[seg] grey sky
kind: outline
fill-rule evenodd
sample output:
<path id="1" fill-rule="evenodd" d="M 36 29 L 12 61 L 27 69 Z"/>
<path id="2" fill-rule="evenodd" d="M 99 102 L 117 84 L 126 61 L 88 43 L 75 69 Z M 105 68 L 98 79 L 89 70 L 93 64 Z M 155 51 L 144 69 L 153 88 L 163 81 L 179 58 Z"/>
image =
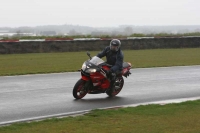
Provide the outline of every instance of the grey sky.
<path id="1" fill-rule="evenodd" d="M 5 26 L 10 27 L 29 26 L 48 25 L 52 25 L 67 24 L 88 26 L 97 27 L 103 27 L 125 25 L 200 25 L 200 0 L 119 0 L 117 1 L 111 0 L 50 0 L 0 0 L 0 28 Z"/>

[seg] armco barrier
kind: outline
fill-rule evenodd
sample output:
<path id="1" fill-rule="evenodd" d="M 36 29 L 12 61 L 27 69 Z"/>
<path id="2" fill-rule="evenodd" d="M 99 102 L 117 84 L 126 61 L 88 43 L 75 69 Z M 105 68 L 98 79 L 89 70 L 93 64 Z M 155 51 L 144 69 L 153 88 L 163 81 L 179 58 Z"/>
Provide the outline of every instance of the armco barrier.
<path id="1" fill-rule="evenodd" d="M 0 40 L 0 42 L 19 42 L 19 40 Z"/>
<path id="2" fill-rule="evenodd" d="M 45 39 L 20 39 L 19 42 L 25 42 L 36 41 L 40 42 L 41 41 L 45 41 Z"/>

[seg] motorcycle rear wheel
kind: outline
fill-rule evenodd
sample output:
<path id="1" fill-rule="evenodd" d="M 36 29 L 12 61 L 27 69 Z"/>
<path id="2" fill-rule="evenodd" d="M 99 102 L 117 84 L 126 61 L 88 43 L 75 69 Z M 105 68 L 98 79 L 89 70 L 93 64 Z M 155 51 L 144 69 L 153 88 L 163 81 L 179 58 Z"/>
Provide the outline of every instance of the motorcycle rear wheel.
<path id="1" fill-rule="evenodd" d="M 84 88 L 85 86 L 86 81 L 85 81 L 81 79 L 79 79 L 75 85 L 73 89 L 73 94 L 74 98 L 79 99 L 81 99 L 88 93 L 86 89 Z"/>
<path id="2" fill-rule="evenodd" d="M 122 89 L 124 84 L 124 80 L 123 77 L 117 77 L 115 82 L 115 86 L 114 91 L 110 90 L 107 91 L 106 94 L 111 97 L 116 96 Z M 116 85 L 117 84 L 119 85 Z"/>

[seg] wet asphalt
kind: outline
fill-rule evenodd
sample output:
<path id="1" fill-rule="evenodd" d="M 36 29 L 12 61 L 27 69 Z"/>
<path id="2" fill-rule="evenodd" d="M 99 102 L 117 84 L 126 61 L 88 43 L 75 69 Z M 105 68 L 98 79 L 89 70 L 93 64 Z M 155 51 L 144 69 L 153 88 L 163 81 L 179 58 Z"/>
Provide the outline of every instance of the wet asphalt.
<path id="1" fill-rule="evenodd" d="M 149 68 L 145 68 L 131 69 L 132 76 L 123 79 L 126 81 L 122 90 L 116 97 L 110 98 L 104 93 L 102 94 L 87 94 L 83 99 L 79 100 L 75 100 L 72 94 L 72 90 L 75 84 L 80 77 L 80 73 L 78 72 L 61 73 L 51 74 L 38 74 L 34 75 L 12 76 L 0 76 L 0 124 L 19 120 L 35 118 L 51 115 L 87 110 L 117 106 L 150 102 L 183 98 L 200 97 L 200 66 L 179 66 L 177 67 L 167 67 Z"/>

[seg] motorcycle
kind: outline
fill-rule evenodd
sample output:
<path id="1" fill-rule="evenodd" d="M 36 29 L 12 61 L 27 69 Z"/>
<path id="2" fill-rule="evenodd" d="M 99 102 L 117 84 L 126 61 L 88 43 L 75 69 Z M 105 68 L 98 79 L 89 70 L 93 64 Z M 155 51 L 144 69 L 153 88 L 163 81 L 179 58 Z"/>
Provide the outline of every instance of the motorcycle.
<path id="1" fill-rule="evenodd" d="M 123 76 L 127 78 L 131 73 L 130 72 L 131 66 L 132 68 L 131 63 L 127 62 L 124 62 L 122 71 L 116 74 L 115 76 L 116 76 L 114 84 L 114 88 L 111 92 L 111 89 L 109 89 L 111 81 L 106 72 L 112 67 L 112 66 L 108 64 L 103 60 L 96 56 L 92 57 L 91 57 L 89 53 L 87 51 L 87 55 L 88 55 L 90 59 L 84 62 L 81 69 L 79 70 L 81 73 L 81 77 L 76 83 L 73 89 L 73 94 L 74 98 L 79 99 L 83 98 L 86 94 L 95 94 L 106 93 L 109 97 L 115 96 L 122 90 L 124 83 L 124 81 Z"/>

